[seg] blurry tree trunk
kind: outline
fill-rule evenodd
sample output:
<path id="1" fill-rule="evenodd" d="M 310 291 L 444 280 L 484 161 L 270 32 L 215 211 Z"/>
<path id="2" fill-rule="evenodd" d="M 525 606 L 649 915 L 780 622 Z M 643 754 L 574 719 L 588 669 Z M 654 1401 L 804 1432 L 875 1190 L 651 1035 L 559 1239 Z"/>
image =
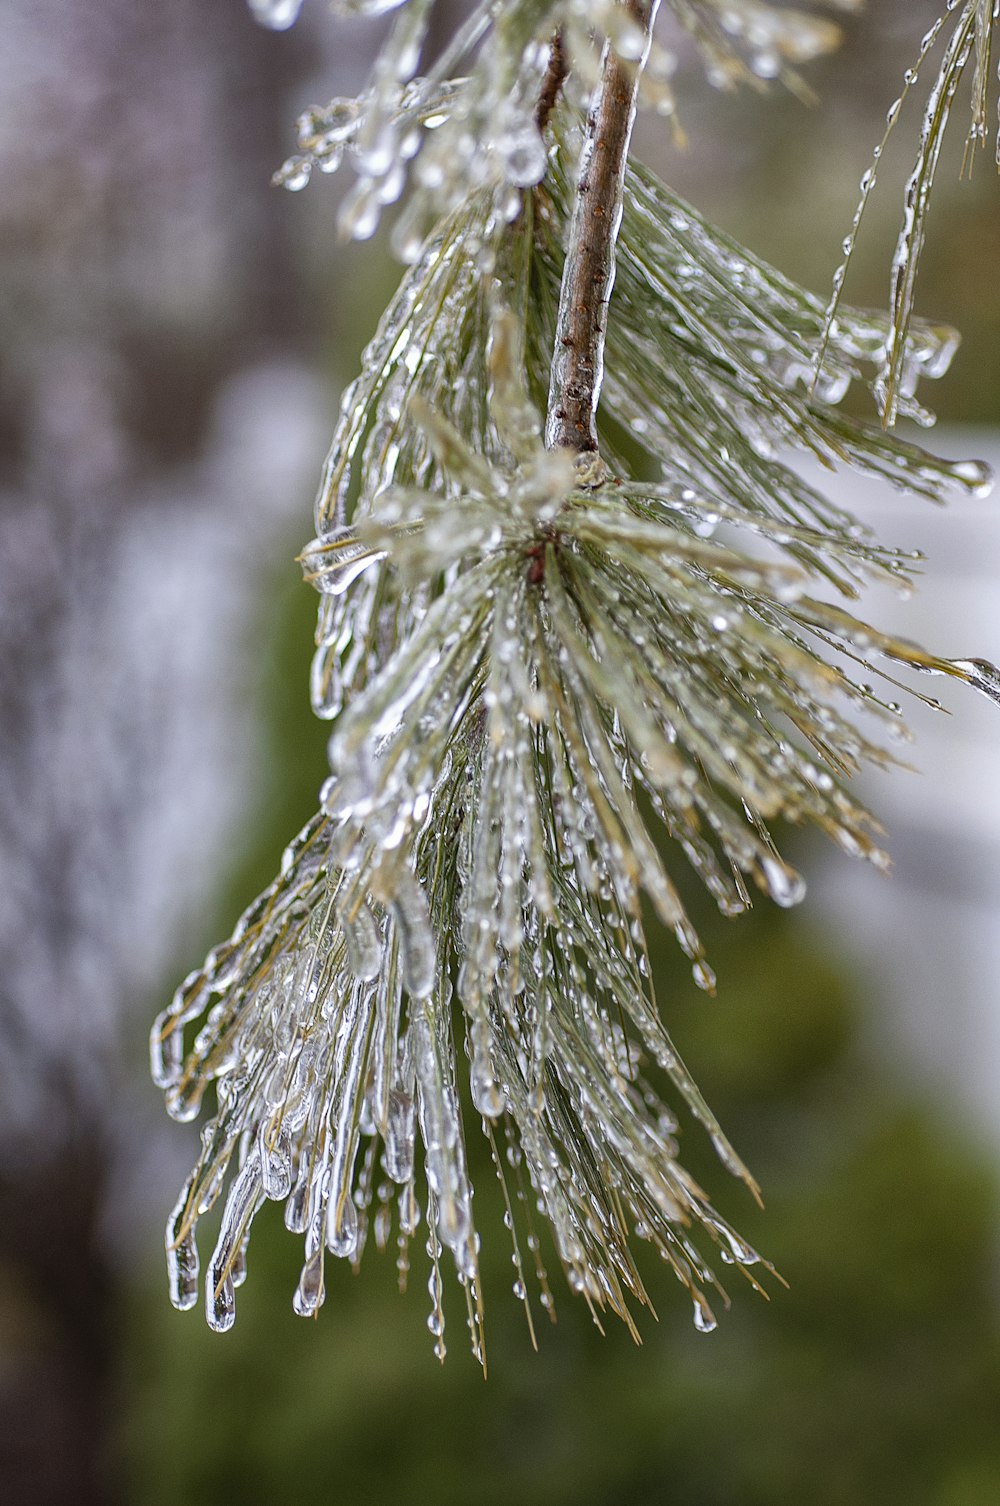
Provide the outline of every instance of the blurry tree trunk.
<path id="1" fill-rule="evenodd" d="M 138 8 L 129 0 L 41 0 L 23 12 L 0 82 L 13 101 L 18 133 L 0 137 L 0 269 L 8 295 L 0 319 L 6 366 L 0 400 L 4 615 L 0 619 L 6 669 L 0 681 L 1 844 L 6 878 L 0 906 L 0 1279 L 0 1478 L 5 1506 L 84 1506 L 121 1497 L 111 1454 L 116 1403 L 116 1325 L 124 1308 L 106 1237 L 107 1193 L 130 1152 L 120 1129 L 124 1089 L 145 1052 L 126 1022 L 147 1012 L 163 939 L 135 934 L 134 910 L 136 827 L 161 748 L 162 725 L 142 719 L 152 705 L 167 720 L 172 708 L 108 682 L 118 646 L 106 642 L 105 606 L 137 497 L 151 497 L 170 467 L 195 460 L 217 392 L 238 364 L 272 354 L 301 329 L 296 279 L 290 275 L 288 203 L 262 190 L 287 133 L 286 76 L 304 43 L 259 32 L 242 5 L 207 6 L 194 0 Z"/>
<path id="2" fill-rule="evenodd" d="M 12 1503 L 31 1502 L 38 1506 L 91 1506 L 120 1497 L 110 1477 L 106 1448 L 115 1405 L 115 1328 L 121 1303 L 114 1299 L 116 1277 L 101 1247 L 100 1219 L 104 1189 L 104 1153 L 98 1141 L 87 1140 L 82 1125 L 79 1139 L 49 1166 L 30 1188 L 17 1185 L 7 1169 L 0 1190 L 3 1251 L 0 1275 L 5 1303 L 17 1303 L 17 1332 L 7 1342 L 7 1369 L 0 1387 L 0 1405 L 4 1415 L 2 1469 L 5 1499 Z"/>

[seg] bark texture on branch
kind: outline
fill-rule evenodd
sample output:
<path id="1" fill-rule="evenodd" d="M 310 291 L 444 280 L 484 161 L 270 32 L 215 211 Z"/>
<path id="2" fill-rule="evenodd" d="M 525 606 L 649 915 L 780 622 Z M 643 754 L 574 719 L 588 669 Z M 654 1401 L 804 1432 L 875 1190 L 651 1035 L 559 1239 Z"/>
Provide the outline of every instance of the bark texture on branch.
<path id="1" fill-rule="evenodd" d="M 566 447 L 581 453 L 598 451 L 596 414 L 602 380 L 607 311 L 614 280 L 616 241 L 621 222 L 625 170 L 635 115 L 639 78 L 645 61 L 657 0 L 644 4 L 628 0 L 625 7 L 646 33 L 646 49 L 639 61 L 625 61 L 606 43 L 602 66 L 602 79 L 598 100 L 588 120 L 575 207 L 568 237 L 552 366 L 545 441 L 549 448 Z"/>
<path id="2" fill-rule="evenodd" d="M 568 64 L 561 30 L 556 32 L 552 40 L 547 68 L 535 113 L 535 121 L 540 134 L 544 133 L 568 73 Z"/>

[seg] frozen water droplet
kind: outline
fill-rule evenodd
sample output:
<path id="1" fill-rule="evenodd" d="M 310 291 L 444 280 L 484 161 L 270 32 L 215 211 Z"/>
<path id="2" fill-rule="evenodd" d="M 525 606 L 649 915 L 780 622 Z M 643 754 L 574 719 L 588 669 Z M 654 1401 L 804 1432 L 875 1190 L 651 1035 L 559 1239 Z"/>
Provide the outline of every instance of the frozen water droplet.
<path id="1" fill-rule="evenodd" d="M 416 1197 L 412 1181 L 400 1191 L 398 1202 L 399 1216 L 399 1224 L 401 1235 L 408 1236 L 413 1235 L 419 1226 L 421 1215 L 420 1205 Z"/>
<path id="2" fill-rule="evenodd" d="M 968 684 L 1000 705 L 1000 668 L 985 659 L 977 659 L 950 661 L 953 667 Z"/>
<path id="3" fill-rule="evenodd" d="M 346 15 L 379 16 L 399 7 L 405 0 L 337 0 L 333 8 Z"/>
<path id="4" fill-rule="evenodd" d="M 535 124 L 530 120 L 521 124 L 514 130 L 501 136 L 497 142 L 497 149 L 502 159 L 506 178 L 514 187 L 523 188 L 531 187 L 539 183 L 544 175 L 547 163 L 547 151 Z"/>
<path id="5" fill-rule="evenodd" d="M 784 908 L 791 908 L 802 902 L 806 893 L 806 883 L 803 877 L 789 865 L 776 856 L 765 854 L 760 860 L 760 868 L 766 890 L 775 903 Z"/>
<path id="6" fill-rule="evenodd" d="M 256 21 L 266 28 L 277 31 L 287 30 L 295 23 L 301 11 L 303 0 L 248 0 L 249 7 Z"/>
<path id="7" fill-rule="evenodd" d="M 958 480 L 977 498 L 984 498 L 990 495 L 995 479 L 991 468 L 984 462 L 976 460 L 955 462 L 950 468 L 952 475 Z"/>
<path id="8" fill-rule="evenodd" d="M 345 912 L 341 917 L 351 970 L 360 981 L 372 981 L 378 977 L 382 967 L 382 939 L 374 916 L 367 903 L 362 903 L 353 916 Z"/>
<path id="9" fill-rule="evenodd" d="M 168 1088 L 165 1095 L 165 1108 L 169 1116 L 179 1123 L 191 1122 L 199 1112 L 204 1087 L 204 1083 L 199 1077 L 189 1076 L 187 1080 Z"/>
<path id="10" fill-rule="evenodd" d="M 285 1227 L 291 1232 L 304 1233 L 307 1226 L 309 1185 L 307 1180 L 303 1179 L 290 1195 L 285 1205 L 284 1218 Z"/>
<path id="11" fill-rule="evenodd" d="M 329 175 L 335 173 L 339 168 L 343 159 L 343 147 L 334 146 L 317 153 L 316 163 L 321 173 Z"/>
<path id="12" fill-rule="evenodd" d="M 715 993 L 717 981 L 716 976 L 712 968 L 702 960 L 698 960 L 693 964 L 692 971 L 694 980 L 699 988 L 711 994 Z"/>
<path id="13" fill-rule="evenodd" d="M 309 182 L 313 166 L 311 158 L 303 155 L 293 155 L 272 175 L 271 186 L 282 187 L 293 192 L 301 191 Z"/>
<path id="14" fill-rule="evenodd" d="M 405 986 L 412 999 L 427 998 L 433 989 L 435 973 L 435 945 L 423 895 L 416 882 L 412 880 L 399 888 L 391 905 L 399 947 L 401 970 Z"/>
<path id="15" fill-rule="evenodd" d="M 271 1137 L 266 1126 L 262 1125 L 259 1132 L 258 1145 L 261 1167 L 262 1188 L 266 1198 L 277 1201 L 284 1200 L 290 1194 L 292 1177 L 291 1156 L 287 1133 L 282 1129 L 270 1144 Z"/>
<path id="16" fill-rule="evenodd" d="M 157 1016 L 150 1034 L 150 1057 L 151 1075 L 156 1086 L 165 1089 L 175 1086 L 179 1080 L 183 1069 L 184 1053 L 183 1031 L 172 1011 L 168 1009 Z"/>
<path id="17" fill-rule="evenodd" d="M 330 1253 L 340 1258 L 353 1259 L 357 1249 L 359 1232 L 356 1206 L 348 1192 L 343 1198 L 338 1206 L 331 1201 L 328 1213 L 326 1243 Z"/>
<path id="18" fill-rule="evenodd" d="M 378 225 L 380 214 L 380 207 L 375 183 L 370 177 L 358 178 L 354 186 L 345 197 L 339 215 L 340 226 L 346 236 L 356 240 L 366 240 L 372 237 Z"/>
<path id="19" fill-rule="evenodd" d="M 190 1182 L 182 1192 L 167 1224 L 165 1240 L 167 1261 L 169 1298 L 172 1304 L 178 1309 L 187 1310 L 196 1304 L 198 1291 L 199 1261 L 193 1218 L 187 1228 L 181 1231 L 179 1227 L 187 1209 Z"/>
<path id="20" fill-rule="evenodd" d="M 399 1090 L 390 1091 L 386 1129 L 384 1162 L 386 1174 L 397 1184 L 404 1185 L 409 1183 L 413 1173 L 415 1110 L 412 1096 Z"/>
<path id="21" fill-rule="evenodd" d="M 780 56 L 775 48 L 767 48 L 759 51 L 751 59 L 751 66 L 754 73 L 762 79 L 773 79 L 779 74 L 781 67 Z"/>
<path id="22" fill-rule="evenodd" d="M 697 1330 L 702 1333 L 711 1333 L 717 1328 L 717 1321 L 707 1301 L 702 1293 L 694 1293 L 694 1324 Z"/>
<path id="23" fill-rule="evenodd" d="M 380 1251 L 384 1251 L 387 1247 L 391 1235 L 392 1219 L 391 1207 L 387 1204 L 382 1204 L 378 1209 L 375 1215 L 373 1231 L 376 1248 Z"/>
<path id="24" fill-rule="evenodd" d="M 504 1111 L 504 1099 L 496 1081 L 488 1053 L 479 1046 L 477 1041 L 473 1048 L 473 1055 L 470 1071 L 470 1086 L 473 1102 L 478 1112 L 486 1119 L 498 1118 Z"/>
<path id="25" fill-rule="evenodd" d="M 298 1316 L 313 1317 L 325 1298 L 323 1253 L 321 1248 L 304 1264 L 296 1291 L 293 1297 L 293 1309 Z"/>
<path id="26" fill-rule="evenodd" d="M 340 597 L 366 571 L 384 559 L 384 551 L 374 549 L 359 539 L 350 527 L 342 527 L 323 534 L 308 545 L 301 554 L 300 561 L 305 579 L 325 596 Z"/>
<path id="27" fill-rule="evenodd" d="M 228 1331 L 235 1323 L 235 1287 L 231 1276 L 227 1274 L 220 1280 L 213 1266 L 206 1289 L 206 1316 L 209 1327 L 214 1331 L 220 1333 Z"/>

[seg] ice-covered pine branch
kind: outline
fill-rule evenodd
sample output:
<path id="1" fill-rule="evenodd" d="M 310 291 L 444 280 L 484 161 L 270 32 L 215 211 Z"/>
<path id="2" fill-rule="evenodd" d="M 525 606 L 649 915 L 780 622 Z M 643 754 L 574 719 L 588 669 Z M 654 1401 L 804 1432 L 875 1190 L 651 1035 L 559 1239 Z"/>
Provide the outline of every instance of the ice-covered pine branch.
<path id="1" fill-rule="evenodd" d="M 702 1330 L 725 1301 L 714 1259 L 756 1284 L 761 1262 L 680 1165 L 678 1113 L 703 1125 L 728 1169 L 757 1190 L 673 1046 L 648 968 L 642 897 L 675 935 L 703 989 L 715 982 L 670 870 L 683 856 L 728 916 L 743 912 L 755 890 L 791 906 L 805 887 L 775 847 L 774 822 L 814 823 L 849 853 L 884 864 L 876 824 L 850 790 L 864 763 L 889 764 L 900 732 L 897 668 L 961 678 L 997 696 L 992 666 L 937 657 L 857 620 L 851 606 L 871 579 L 908 587 L 917 562 L 826 501 L 788 461 L 795 451 L 887 479 L 933 500 L 988 488 L 982 465 L 945 461 L 838 410 L 851 381 L 879 376 L 892 320 L 824 305 L 718 232 L 627 156 L 633 105 L 651 74 L 661 102 L 663 58 L 643 8 L 511 2 L 474 11 L 425 78 L 416 76 L 429 5 L 409 1 L 360 101 L 334 103 L 309 150 L 322 166 L 348 143 L 360 173 L 347 220 L 395 198 L 414 158 L 421 178 L 400 218 L 410 265 L 344 398 L 302 564 L 321 599 L 311 690 L 316 713 L 332 723 L 322 808 L 286 851 L 279 876 L 155 1022 L 152 1069 L 174 1117 L 191 1120 L 214 1093 L 200 1157 L 167 1224 L 171 1299 L 183 1308 L 198 1300 L 198 1218 L 222 1200 L 222 1223 L 204 1282 L 209 1323 L 229 1328 L 253 1218 L 266 1199 L 280 1200 L 306 1251 L 294 1309 L 317 1312 L 329 1255 L 359 1263 L 367 1239 L 394 1250 L 405 1286 L 414 1238 L 425 1248 L 435 1349 L 444 1356 L 443 1265 L 457 1271 L 475 1354 L 485 1361 L 480 1251 L 464 1137 L 478 1123 L 488 1139 L 512 1229 L 517 1297 L 553 1312 L 547 1248 L 596 1315 L 608 1308 L 629 1324 L 646 1297 L 633 1248 L 650 1242 L 689 1293 Z M 727 77 L 774 74 L 830 42 L 829 24 L 755 3 L 664 0 Z M 953 332 L 910 320 L 903 340 L 907 375 L 941 375 L 956 345 Z M 627 465 L 615 441 L 625 432 L 643 463 Z"/>
<path id="2" fill-rule="evenodd" d="M 883 152 L 910 94 L 919 89 L 925 70 L 938 64 L 925 106 L 916 159 L 905 188 L 902 222 L 892 262 L 889 300 L 890 320 L 873 392 L 885 427 L 891 427 L 901 415 L 923 423 L 934 423 L 914 397 L 921 373 L 909 337 L 931 197 L 946 133 L 963 79 L 972 65 L 971 114 L 963 167 L 971 176 L 977 150 L 987 146 L 994 32 L 1000 12 L 1000 0 L 947 0 L 947 7 L 921 39 L 918 56 L 904 69 L 901 94 L 888 108 L 885 132 L 874 150 L 873 159 L 861 178 L 859 200 L 851 229 L 844 242 L 844 259 L 835 274 L 826 325 L 827 335 L 838 316 L 845 280 L 867 206 L 875 189 Z M 1000 169 L 1000 130 L 995 137 L 995 161 Z M 822 366 L 825 336 L 818 363 Z"/>
<path id="3" fill-rule="evenodd" d="M 426 71 L 420 72 L 422 53 L 434 15 L 434 0 L 341 0 L 333 7 L 345 15 L 400 11 L 366 88 L 356 98 L 338 98 L 303 113 L 298 123 L 299 149 L 276 174 L 276 181 L 292 189 L 304 188 L 314 170 L 333 172 L 346 160 L 357 176 L 340 213 L 343 231 L 362 240 L 374 233 L 384 206 L 397 202 L 411 176 L 416 180 L 409 204 L 393 228 L 394 246 L 405 261 L 416 256 L 424 234 L 440 213 L 461 203 L 470 188 L 506 185 L 501 211 L 516 216 L 520 191 L 543 180 L 547 156 L 535 114 L 554 36 L 558 34 L 568 73 L 564 86 L 572 103 L 585 112 L 598 86 L 605 46 L 612 44 L 625 69 L 639 75 L 644 99 L 671 121 L 676 109 L 670 82 L 677 62 L 670 48 L 648 37 L 643 6 L 600 0 L 479 0 Z M 692 38 L 702 53 L 711 82 L 721 88 L 776 79 L 797 87 L 796 66 L 835 46 L 840 33 L 829 19 L 757 0 L 663 0 L 676 27 Z M 258 17 L 280 27 L 291 25 L 301 7 L 292 0 L 253 0 Z M 829 0 L 827 9 L 855 10 L 859 0 Z"/>

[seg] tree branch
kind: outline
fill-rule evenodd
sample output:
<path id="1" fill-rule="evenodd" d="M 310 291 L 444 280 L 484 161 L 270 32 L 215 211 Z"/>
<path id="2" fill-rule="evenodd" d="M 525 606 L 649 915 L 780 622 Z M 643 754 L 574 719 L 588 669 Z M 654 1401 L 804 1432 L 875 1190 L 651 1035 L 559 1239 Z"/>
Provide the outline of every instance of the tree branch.
<path id="1" fill-rule="evenodd" d="M 598 101 L 588 120 L 586 140 L 582 154 L 576 204 L 571 223 L 563 273 L 549 396 L 546 441 L 548 448 L 566 447 L 581 453 L 598 451 L 596 414 L 602 380 L 607 311 L 614 279 L 616 242 L 621 220 L 625 170 L 634 120 L 639 79 L 648 53 L 650 31 L 659 0 L 623 0 L 624 7 L 646 34 L 646 46 L 639 61 L 624 61 L 607 42 L 602 62 L 602 80 Z"/>
<path id="2" fill-rule="evenodd" d="M 557 30 L 553 36 L 547 68 L 535 113 L 535 121 L 540 134 L 544 134 L 564 82 L 568 73 L 568 64 L 561 30 Z"/>

